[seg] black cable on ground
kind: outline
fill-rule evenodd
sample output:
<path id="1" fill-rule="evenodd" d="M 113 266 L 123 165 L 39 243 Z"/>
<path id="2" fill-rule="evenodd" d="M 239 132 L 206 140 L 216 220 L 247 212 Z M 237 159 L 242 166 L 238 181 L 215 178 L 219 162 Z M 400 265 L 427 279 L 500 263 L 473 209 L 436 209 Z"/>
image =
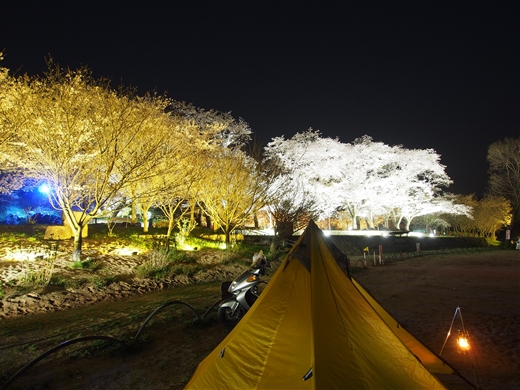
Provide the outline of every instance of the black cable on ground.
<path id="1" fill-rule="evenodd" d="M 197 319 L 199 319 L 200 318 L 198 314 L 194 308 L 190 305 L 184 302 L 175 300 L 174 301 L 170 301 L 165 303 L 160 306 L 150 314 L 141 326 L 138 331 L 134 337 L 134 341 L 137 340 L 142 331 L 147 324 L 155 315 L 156 314 L 164 308 L 171 305 L 177 304 L 181 304 L 186 306 L 191 309 Z"/>
<path id="2" fill-rule="evenodd" d="M 2 387 L 3 390 L 7 389 L 19 376 L 37 363 L 41 360 L 55 352 L 61 349 L 80 342 L 94 340 L 102 340 L 116 342 L 125 345 L 125 342 L 113 337 L 109 336 L 86 336 L 66 341 L 51 349 L 45 352 L 25 365 L 8 380 Z"/>
<path id="3" fill-rule="evenodd" d="M 110 336 L 86 336 L 66 341 L 51 349 L 43 353 L 25 365 L 17 372 L 2 386 L 2 390 L 5 390 L 22 374 L 37 363 L 51 354 L 71 345 L 81 342 L 95 340 L 102 340 L 116 342 L 126 346 L 128 344 L 124 341 Z M 201 319 L 193 306 L 185 302 L 174 300 L 163 304 L 153 311 L 145 320 L 134 337 L 133 342 L 136 341 L 149 321 L 159 312 L 164 308 L 176 304 L 181 304 L 191 309 L 197 319 Z M 219 301 L 210 306 L 210 308 L 204 313 L 203 318 L 218 304 L 222 301 L 220 299 Z M 129 315 L 135 315 L 135 313 Z M 115 320 L 110 320 L 110 322 Z"/>
<path id="4" fill-rule="evenodd" d="M 19 347 L 24 345 L 37 343 L 64 335 L 74 332 L 78 332 L 87 329 L 100 326 L 123 319 L 129 317 L 138 315 L 143 314 L 149 310 L 143 310 L 141 311 L 132 313 L 122 316 L 111 319 L 103 322 L 88 326 L 76 328 L 68 329 L 60 333 L 46 337 L 38 339 L 33 339 L 22 343 L 9 345 L 0 347 L 0 351 L 12 348 Z M 199 299 L 209 297 L 214 297 L 217 295 L 214 294 L 201 296 L 196 297 L 186 298 L 187 300 L 194 299 Z M 206 312 L 203 317 L 204 319 L 208 313 L 215 305 L 214 303 Z M 221 302 L 219 301 L 217 304 Z"/>
<path id="5" fill-rule="evenodd" d="M 220 300 L 216 302 L 207 309 L 203 316 L 203 319 L 205 319 L 207 315 L 214 307 L 220 304 L 223 300 L 221 298 Z"/>
<path id="6" fill-rule="evenodd" d="M 0 347 L 0 351 L 3 350 L 17 347 L 29 344 L 33 344 L 54 338 L 71 333 L 76 332 L 95 327 L 102 326 L 111 322 L 117 321 L 121 319 L 141 314 L 143 314 L 149 310 L 144 310 L 139 312 L 130 314 L 116 318 L 92 325 L 83 327 L 68 329 L 60 333 L 46 337 L 38 339 L 33 339 L 22 343 L 16 344 Z"/>

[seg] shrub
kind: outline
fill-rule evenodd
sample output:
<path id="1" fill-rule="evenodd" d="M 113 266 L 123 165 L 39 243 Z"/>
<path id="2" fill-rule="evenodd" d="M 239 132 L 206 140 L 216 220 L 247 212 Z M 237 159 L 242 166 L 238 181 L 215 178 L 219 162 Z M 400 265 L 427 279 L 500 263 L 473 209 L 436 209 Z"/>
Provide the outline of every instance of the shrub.
<path id="1" fill-rule="evenodd" d="M 78 289 L 86 285 L 89 281 L 89 280 L 85 278 L 73 279 L 68 277 L 62 276 L 53 276 L 50 281 L 49 284 L 54 286 L 61 287 L 65 289 L 70 290 Z"/>
<path id="2" fill-rule="evenodd" d="M 196 259 L 190 256 L 186 252 L 174 250 L 156 249 L 149 252 L 148 256 L 144 262 L 137 269 L 137 276 L 141 278 L 145 278 L 162 279 L 169 278 L 180 273 L 185 274 L 193 274 L 192 269 L 197 268 L 190 264 L 196 263 Z"/>
<path id="3" fill-rule="evenodd" d="M 21 280 L 23 284 L 30 285 L 35 287 L 44 286 L 48 285 L 51 279 L 54 270 L 55 257 L 50 257 L 44 260 L 43 265 L 38 265 L 32 269 L 27 260 L 22 263 L 24 268 L 24 275 Z"/>
<path id="4" fill-rule="evenodd" d="M 160 249 L 155 249 L 150 251 L 148 255 L 143 264 L 137 267 L 137 276 L 143 278 L 163 279 L 168 277 L 171 269 L 167 266 L 172 262 L 171 256 L 173 255 L 169 251 Z"/>
<path id="5" fill-rule="evenodd" d="M 173 274 L 173 271 L 171 267 L 161 267 L 163 268 L 151 267 L 146 265 L 142 265 L 137 268 L 137 276 L 141 278 L 157 279 L 157 280 L 170 278 Z"/>
<path id="6" fill-rule="evenodd" d="M 72 263 L 70 267 L 74 269 L 89 269 L 94 271 L 99 269 L 100 267 L 101 269 L 101 262 L 96 259 L 93 259 L 89 257 L 88 256 L 85 260 L 75 261 Z"/>

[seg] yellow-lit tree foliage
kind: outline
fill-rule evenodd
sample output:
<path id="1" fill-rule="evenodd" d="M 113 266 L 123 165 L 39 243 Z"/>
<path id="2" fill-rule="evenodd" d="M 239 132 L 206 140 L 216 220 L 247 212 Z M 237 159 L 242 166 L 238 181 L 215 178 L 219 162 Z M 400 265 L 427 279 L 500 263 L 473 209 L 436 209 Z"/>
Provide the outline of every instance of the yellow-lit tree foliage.
<path id="1" fill-rule="evenodd" d="M 230 234 L 245 221 L 252 211 L 257 210 L 264 205 L 267 195 L 269 178 L 262 169 L 260 162 L 250 157 L 242 151 L 237 149 L 223 149 L 219 154 L 213 153 L 204 177 L 204 188 L 198 195 L 199 204 L 205 213 L 209 215 L 216 226 L 221 227 L 224 232 L 227 247 L 230 241 Z"/>
<path id="2" fill-rule="evenodd" d="M 8 193 L 19 188 L 23 185 L 23 177 L 17 165 L 17 157 L 13 155 L 12 146 L 17 137 L 17 133 L 24 122 L 24 117 L 20 113 L 19 106 L 23 101 L 22 97 L 23 95 L 24 85 L 15 78 L 10 75 L 8 69 L 0 67 L 0 192 Z M 0 51 L 0 62 L 3 58 L 3 55 Z"/>
<path id="3" fill-rule="evenodd" d="M 496 239 L 496 233 L 499 229 L 509 225 L 511 221 L 511 205 L 509 200 L 500 196 L 486 196 L 478 202 L 478 204 L 473 211 L 473 218 L 476 230 L 481 236 L 494 240 Z"/>
<path id="4" fill-rule="evenodd" d="M 209 159 L 204 157 L 208 154 L 203 152 L 206 148 L 191 151 L 194 152 L 184 156 L 175 170 L 168 175 L 160 177 L 162 190 L 156 195 L 155 204 L 163 213 L 168 220 L 167 240 L 170 240 L 176 221 L 176 217 L 181 218 L 186 212 L 191 211 L 190 208 L 181 209 L 182 205 L 194 204 L 198 192 L 201 188 Z"/>
<path id="5" fill-rule="evenodd" d="M 165 98 L 152 96 L 138 97 L 128 91 L 113 91 L 106 80 L 94 80 L 88 68 L 75 71 L 67 70 L 51 65 L 45 77 L 24 78 L 24 85 L 27 90 L 18 97 L 24 101 L 19 107 L 24 117 L 24 125 L 20 130 L 17 144 L 20 161 L 30 176 L 45 180 L 51 188 L 49 198 L 54 207 L 62 211 L 74 234 L 75 248 L 72 258 L 77 261 L 81 258 L 82 231 L 86 224 L 104 208 L 109 208 L 121 189 L 135 182 L 147 179 L 161 173 L 156 169 L 174 149 L 168 142 L 171 136 L 171 123 L 165 109 L 169 103 Z"/>
<path id="6" fill-rule="evenodd" d="M 228 128 L 233 121 L 231 116 L 214 111 L 205 111 L 183 103 L 174 102 L 172 108 L 168 110 L 169 122 L 169 136 L 167 141 L 162 145 L 163 155 L 168 157 L 152 167 L 144 164 L 139 170 L 141 179 L 130 183 L 125 189 L 132 201 L 132 210 L 136 209 L 143 220 L 144 232 L 148 231 L 148 212 L 153 206 L 161 209 L 169 221 L 167 236 L 169 240 L 173 229 L 176 212 L 182 201 L 193 196 L 192 188 L 197 188 L 205 167 L 206 161 L 205 157 L 208 152 L 220 147 L 222 140 L 218 135 Z M 157 172 L 151 176 L 149 172 Z M 141 142 L 148 142 L 144 138 Z"/>
<path id="7" fill-rule="evenodd" d="M 489 191 L 491 195 L 504 197 L 511 202 L 512 212 L 511 225 L 514 225 L 520 214 L 520 137 L 518 138 L 507 138 L 502 141 L 498 141 L 490 145 L 488 149 L 487 158 L 489 165 Z"/>
<path id="8" fill-rule="evenodd" d="M 455 204 L 464 205 L 472 210 L 470 215 L 460 214 L 448 214 L 442 215 L 443 219 L 448 222 L 453 231 L 460 234 L 471 234 L 478 237 L 484 237 L 493 240 L 496 238 L 496 232 L 503 227 L 510 223 L 511 215 L 511 206 L 509 200 L 503 197 L 497 196 L 487 196 L 479 200 L 473 195 L 466 196 L 462 195 L 458 195 L 455 200 Z"/>

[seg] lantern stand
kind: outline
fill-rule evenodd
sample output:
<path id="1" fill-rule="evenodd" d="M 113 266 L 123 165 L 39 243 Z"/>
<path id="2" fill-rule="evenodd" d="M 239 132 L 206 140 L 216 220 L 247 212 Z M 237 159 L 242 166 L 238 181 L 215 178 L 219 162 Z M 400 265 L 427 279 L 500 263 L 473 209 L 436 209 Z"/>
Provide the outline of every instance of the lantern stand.
<path id="1" fill-rule="evenodd" d="M 454 314 L 452 321 L 445 340 L 440 352 L 439 351 L 439 356 L 441 355 L 448 339 L 451 334 L 452 328 L 458 313 L 461 323 L 462 331 L 459 330 L 459 336 L 457 340 L 458 345 L 460 350 L 464 352 L 469 351 L 470 347 L 468 340 L 469 340 L 469 335 L 465 329 L 460 307 L 457 307 Z"/>
<path id="2" fill-rule="evenodd" d="M 459 352 L 465 353 L 469 351 L 471 347 L 469 343 L 469 334 L 465 329 L 461 311 L 460 307 L 457 307 L 454 314 L 452 321 L 445 340 L 443 345 L 439 353 L 440 357 L 451 333 L 455 319 L 458 313 L 460 318 L 461 326 L 462 330 L 458 331 L 457 345 L 458 343 Z M 476 387 L 478 390 L 477 380 L 471 357 L 468 355 Z"/>

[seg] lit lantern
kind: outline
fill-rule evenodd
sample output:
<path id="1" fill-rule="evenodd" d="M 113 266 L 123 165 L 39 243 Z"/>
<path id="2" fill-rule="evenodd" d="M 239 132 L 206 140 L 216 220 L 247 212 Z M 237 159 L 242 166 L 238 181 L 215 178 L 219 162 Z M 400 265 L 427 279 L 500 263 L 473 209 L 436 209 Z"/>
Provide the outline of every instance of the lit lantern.
<path id="1" fill-rule="evenodd" d="M 459 352 L 463 352 L 464 353 L 470 350 L 469 338 L 468 334 L 464 328 L 464 325 L 461 312 L 460 307 L 457 307 L 450 326 L 449 330 L 443 345 L 440 351 L 439 356 L 441 355 L 448 339 L 451 334 L 452 328 L 456 317 L 459 315 L 462 328 L 458 330 L 458 337 L 456 341 L 458 348 Z"/>
<path id="2" fill-rule="evenodd" d="M 470 349 L 470 345 L 467 337 L 463 336 L 460 336 L 457 341 L 457 343 L 460 349 L 464 351 L 466 351 Z"/>

